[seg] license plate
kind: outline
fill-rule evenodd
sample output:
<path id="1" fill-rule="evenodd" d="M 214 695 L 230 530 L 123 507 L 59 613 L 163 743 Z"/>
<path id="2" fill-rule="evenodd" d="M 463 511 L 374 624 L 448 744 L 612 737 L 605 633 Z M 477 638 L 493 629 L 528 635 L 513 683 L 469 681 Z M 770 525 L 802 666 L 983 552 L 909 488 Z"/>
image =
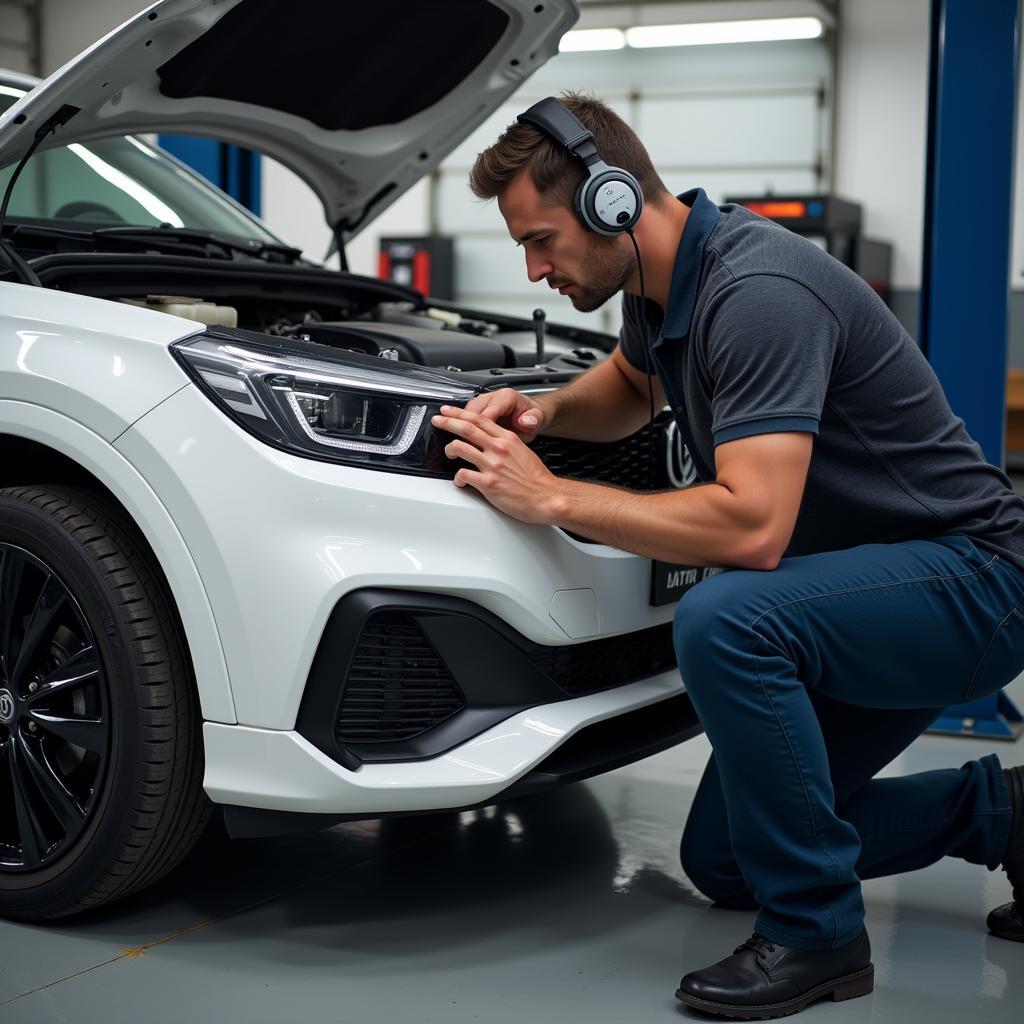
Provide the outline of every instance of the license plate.
<path id="1" fill-rule="evenodd" d="M 725 571 L 722 567 L 695 567 L 657 561 L 652 561 L 650 603 L 653 607 L 678 601 L 682 595 L 702 581 Z"/>

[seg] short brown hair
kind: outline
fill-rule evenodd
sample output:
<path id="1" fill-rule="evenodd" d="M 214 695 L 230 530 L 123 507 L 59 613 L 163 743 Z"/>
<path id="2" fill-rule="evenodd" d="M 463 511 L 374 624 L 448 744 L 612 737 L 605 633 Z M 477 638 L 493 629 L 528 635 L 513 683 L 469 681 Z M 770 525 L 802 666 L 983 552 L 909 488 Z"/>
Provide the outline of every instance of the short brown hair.
<path id="1" fill-rule="evenodd" d="M 533 125 L 517 122 L 508 127 L 495 143 L 478 155 L 469 175 L 470 188 L 479 199 L 496 198 L 514 177 L 525 167 L 538 191 L 553 203 L 571 207 L 576 187 L 582 177 L 582 163 L 552 138 Z M 640 183 L 646 202 L 663 208 L 668 191 L 654 167 L 646 149 L 636 134 L 623 119 L 604 103 L 594 97 L 574 92 L 562 93 L 560 100 L 592 134 L 597 151 L 606 163 L 629 171 Z"/>

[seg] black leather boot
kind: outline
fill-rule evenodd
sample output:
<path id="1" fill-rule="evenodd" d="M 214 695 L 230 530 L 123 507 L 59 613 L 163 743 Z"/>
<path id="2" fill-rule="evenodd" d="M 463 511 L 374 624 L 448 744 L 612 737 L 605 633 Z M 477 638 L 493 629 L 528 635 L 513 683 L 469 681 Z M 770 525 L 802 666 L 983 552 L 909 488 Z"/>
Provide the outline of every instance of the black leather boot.
<path id="1" fill-rule="evenodd" d="M 1014 941 L 1024 942 L 1024 766 L 1004 770 L 1009 790 L 1013 814 L 1008 844 L 1002 865 L 1012 886 L 1013 901 L 995 909 L 988 915 L 987 924 L 989 931 L 996 936 Z"/>
<path id="2" fill-rule="evenodd" d="M 785 947 L 756 933 L 737 948 L 731 956 L 714 965 L 683 977 L 676 995 L 683 1003 L 706 1012 L 742 1020 L 775 1018 L 798 1012 L 819 998 L 830 996 L 834 1002 L 872 993 L 874 972 L 868 934 L 862 929 L 857 938 L 842 948 L 831 950 L 808 950 Z"/>

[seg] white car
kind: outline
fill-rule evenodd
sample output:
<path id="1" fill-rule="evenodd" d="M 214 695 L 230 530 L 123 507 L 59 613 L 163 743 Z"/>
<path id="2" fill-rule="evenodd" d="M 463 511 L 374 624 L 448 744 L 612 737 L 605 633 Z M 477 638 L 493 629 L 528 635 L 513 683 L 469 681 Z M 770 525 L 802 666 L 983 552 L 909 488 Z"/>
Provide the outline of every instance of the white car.
<path id="1" fill-rule="evenodd" d="M 216 136 L 266 152 L 297 171 L 317 192 L 341 245 L 436 164 L 550 56 L 578 13 L 571 0 L 441 0 L 423 5 L 307 3 L 299 20 L 282 0 L 165 0 L 116 30 L 42 83 L 8 73 L 0 81 L 0 184 L 9 184 L 0 266 L 0 914 L 34 920 L 67 915 L 140 889 L 177 864 L 218 806 L 232 835 L 266 835 L 361 818 L 478 806 L 617 767 L 691 737 L 700 729 L 677 672 L 672 641 L 673 602 L 697 577 L 553 528 L 520 524 L 451 482 L 455 470 L 429 420 L 440 403 L 463 404 L 484 389 L 512 386 L 535 392 L 561 386 L 611 351 L 613 337 L 551 324 L 539 361 L 533 323 L 432 301 L 407 288 L 314 265 L 180 163 L 130 133 L 176 130 Z M 555 471 L 647 490 L 685 484 L 685 452 L 665 417 L 612 446 L 541 438 L 535 447 Z"/>

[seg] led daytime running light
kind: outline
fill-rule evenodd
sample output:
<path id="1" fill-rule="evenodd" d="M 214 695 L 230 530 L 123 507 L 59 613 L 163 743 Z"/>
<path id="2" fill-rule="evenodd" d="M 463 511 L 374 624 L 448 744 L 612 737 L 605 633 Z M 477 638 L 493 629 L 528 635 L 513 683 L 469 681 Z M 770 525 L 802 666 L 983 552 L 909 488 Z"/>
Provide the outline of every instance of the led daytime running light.
<path id="1" fill-rule="evenodd" d="M 391 444 L 381 444 L 336 438 L 319 434 L 311 428 L 294 393 L 289 390 L 286 394 L 288 403 L 304 433 L 317 444 L 350 450 L 389 455 L 402 455 L 412 446 L 418 434 L 426 412 L 426 406 L 413 406 L 409 411 L 400 435 Z"/>

